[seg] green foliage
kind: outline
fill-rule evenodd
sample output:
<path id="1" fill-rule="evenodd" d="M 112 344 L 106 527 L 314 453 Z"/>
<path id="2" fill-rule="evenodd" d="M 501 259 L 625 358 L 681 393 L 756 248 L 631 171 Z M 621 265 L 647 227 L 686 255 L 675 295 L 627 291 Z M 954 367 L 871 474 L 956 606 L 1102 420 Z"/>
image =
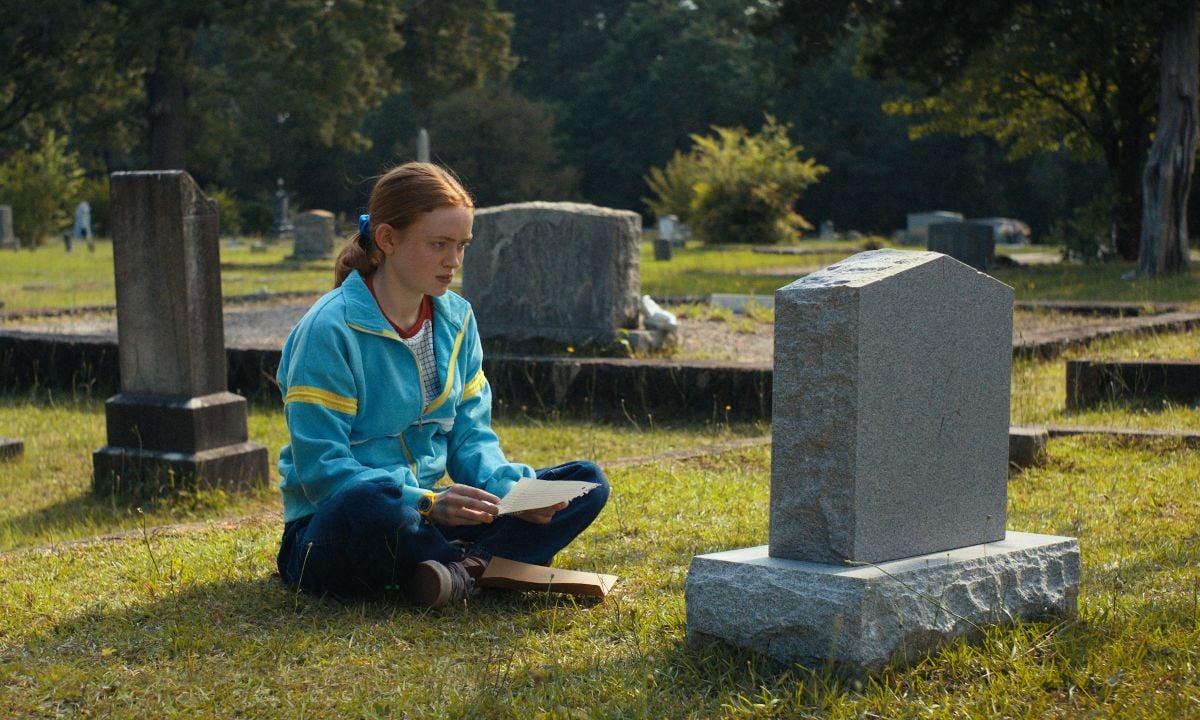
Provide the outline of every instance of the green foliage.
<path id="1" fill-rule="evenodd" d="M 554 117 L 544 105 L 533 102 L 505 86 L 489 86 L 484 88 L 463 90 L 433 104 L 428 128 L 436 160 L 453 168 L 470 190 L 480 206 L 535 200 L 566 200 L 576 198 L 578 178 L 575 169 L 563 166 L 554 140 Z"/>
<path id="2" fill-rule="evenodd" d="M 10 155 L 0 167 L 0 201 L 12 206 L 14 232 L 26 247 L 36 247 L 52 234 L 69 226 L 72 209 L 80 197 L 84 176 L 76 155 L 67 149 L 67 138 L 58 136 L 54 131 L 48 131 L 37 146 L 22 149 Z"/>
<path id="3" fill-rule="evenodd" d="M 239 215 L 241 230 L 244 234 L 262 236 L 269 232 L 274 222 L 274 198 L 272 193 L 265 190 L 255 194 L 253 198 L 243 201 L 239 205 Z"/>
<path id="4" fill-rule="evenodd" d="M 1113 229 L 1112 215 L 1113 199 L 1110 193 L 1101 193 L 1089 202 L 1076 208 L 1071 217 L 1061 219 L 1054 224 L 1046 238 L 1047 243 L 1061 246 L 1064 250 L 1064 254 L 1068 259 L 1093 262 L 1110 258 L 1114 251 L 1112 239 Z"/>
<path id="5" fill-rule="evenodd" d="M 39 141 L 48 128 L 69 129 L 71 137 L 86 137 L 98 156 L 100 145 L 109 153 L 129 148 L 131 123 L 125 111 L 142 87 L 134 72 L 116 59 L 115 45 L 121 31 L 116 4 L 108 0 L 40 0 L 36 2 L 5 0 L 0 3 L 0 38 L 0 160 L 32 141 Z"/>
<path id="6" fill-rule="evenodd" d="M 788 135 L 789 127 L 768 116 L 759 135 L 751 134 L 743 128 L 712 127 L 714 135 L 706 136 L 692 135 L 693 147 L 688 153 L 677 152 L 664 169 L 652 168 L 646 182 L 656 197 L 646 200 L 647 205 L 658 215 L 675 214 L 703 241 L 713 243 L 778 243 L 795 239 L 801 231 L 813 227 L 794 209 L 805 188 L 815 183 L 829 169 L 810 158 L 800 159 L 801 146 L 793 145 Z"/>
<path id="7" fill-rule="evenodd" d="M 238 235 L 242 230 L 241 206 L 233 192 L 224 188 L 211 186 L 204 191 L 208 197 L 217 203 L 220 228 L 221 233 L 225 235 Z"/>
<path id="8" fill-rule="evenodd" d="M 581 171 L 581 191 L 589 202 L 616 208 L 639 209 L 645 188 L 641 178 L 651 166 L 665 164 L 677 149 L 689 146 L 689 134 L 707 132 L 710 127 L 748 125 L 759 121 L 780 85 L 771 45 L 750 33 L 745 1 L 713 0 L 698 3 L 657 0 L 601 0 L 585 3 L 549 2 L 545 0 L 511 0 L 503 4 L 516 15 L 513 48 L 525 61 L 514 73 L 514 86 L 529 97 L 552 104 L 558 116 L 566 160 Z"/>

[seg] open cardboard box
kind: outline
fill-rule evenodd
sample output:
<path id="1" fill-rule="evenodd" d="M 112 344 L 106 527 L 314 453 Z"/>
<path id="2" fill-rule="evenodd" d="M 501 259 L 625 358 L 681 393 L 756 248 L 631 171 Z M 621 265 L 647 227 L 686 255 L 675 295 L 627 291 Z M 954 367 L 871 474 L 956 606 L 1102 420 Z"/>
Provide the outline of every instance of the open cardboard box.
<path id="1" fill-rule="evenodd" d="M 617 581 L 617 576 L 536 565 L 519 562 L 500 557 L 493 557 L 485 571 L 476 583 L 477 586 L 509 589 L 557 592 L 590 597 L 604 598 Z"/>

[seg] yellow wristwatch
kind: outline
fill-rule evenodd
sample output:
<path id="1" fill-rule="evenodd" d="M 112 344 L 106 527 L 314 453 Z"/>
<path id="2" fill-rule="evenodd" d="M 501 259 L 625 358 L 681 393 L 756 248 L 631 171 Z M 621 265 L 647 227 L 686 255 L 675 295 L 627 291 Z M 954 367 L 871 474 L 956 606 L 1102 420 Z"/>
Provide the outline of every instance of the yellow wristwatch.
<path id="1" fill-rule="evenodd" d="M 436 501 L 437 495 L 433 492 L 427 492 L 418 500 L 416 508 L 419 514 L 423 517 L 428 519 L 433 511 Z"/>

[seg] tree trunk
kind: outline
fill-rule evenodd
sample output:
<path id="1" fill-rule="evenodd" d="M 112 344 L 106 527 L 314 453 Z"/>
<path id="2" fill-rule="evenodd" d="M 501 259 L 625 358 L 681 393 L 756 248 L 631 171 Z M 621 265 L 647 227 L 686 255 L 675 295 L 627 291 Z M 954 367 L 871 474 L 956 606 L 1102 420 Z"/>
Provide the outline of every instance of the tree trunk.
<path id="1" fill-rule="evenodd" d="M 184 126 L 188 93 L 184 75 L 187 49 L 169 46 L 160 49 L 153 70 L 146 75 L 147 104 L 148 160 L 149 169 L 184 169 L 185 139 Z"/>
<path id="2" fill-rule="evenodd" d="M 1163 32 L 1160 98 L 1155 139 L 1143 173 L 1143 208 L 1138 263 L 1132 277 L 1148 277 L 1186 272 L 1189 264 L 1187 221 L 1187 203 L 1196 150 L 1198 121 L 1197 93 L 1200 82 L 1200 50 L 1197 6 L 1195 2 L 1185 2 L 1175 16 L 1168 19 Z"/>

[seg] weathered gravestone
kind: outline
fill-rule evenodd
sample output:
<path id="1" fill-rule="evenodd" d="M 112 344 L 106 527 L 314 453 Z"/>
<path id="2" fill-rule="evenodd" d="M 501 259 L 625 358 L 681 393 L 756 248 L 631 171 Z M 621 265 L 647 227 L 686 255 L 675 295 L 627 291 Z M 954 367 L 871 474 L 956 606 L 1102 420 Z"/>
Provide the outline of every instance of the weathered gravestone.
<path id="1" fill-rule="evenodd" d="M 153 495 L 179 488 L 250 486 L 268 481 L 268 459 L 265 447 L 247 441 L 246 399 L 227 391 L 221 290 L 217 207 L 184 171 L 118 172 L 111 176 L 112 228 L 117 304 L 118 349 L 121 392 L 106 401 L 107 445 L 94 452 L 94 489 L 101 494 Z"/>
<path id="2" fill-rule="evenodd" d="M 294 222 L 294 243 L 293 258 L 301 260 L 329 258 L 333 252 L 335 232 L 335 219 L 331 212 L 323 210 L 309 210 L 298 215 Z"/>
<path id="3" fill-rule="evenodd" d="M 853 674 L 875 671 L 892 662 L 911 661 L 946 640 L 986 625 L 1051 615 L 1075 613 L 1080 559 L 1075 539 L 1005 531 L 1011 355 L 1012 289 L 946 256 L 937 253 L 881 250 L 862 253 L 777 290 L 772 425 L 773 443 L 769 545 L 695 557 L 686 582 L 688 638 L 693 645 L 719 639 L 789 661 L 833 664 Z"/>
<path id="4" fill-rule="evenodd" d="M 8 205 L 0 205 L 0 249 L 14 248 L 17 247 L 17 242 L 13 233 L 12 214 L 12 208 Z"/>
<path id="5" fill-rule="evenodd" d="M 90 204 L 86 201 L 82 201 L 76 205 L 74 213 L 74 219 L 72 229 L 72 237 L 75 239 L 82 239 L 89 240 L 93 238 L 93 233 L 91 217 L 91 209 Z"/>
<path id="6" fill-rule="evenodd" d="M 928 227 L 928 247 L 930 251 L 943 253 L 978 270 L 986 271 L 995 265 L 995 236 L 993 230 L 989 225 L 969 222 L 935 224 Z"/>
<path id="7" fill-rule="evenodd" d="M 472 303 L 482 337 L 517 339 L 538 338 L 567 343 L 606 345 L 614 340 L 617 329 L 637 327 L 640 283 L 640 216 L 633 212 L 573 203 L 529 202 L 482 209 L 475 214 L 473 243 L 463 268 L 463 293 Z"/>
<path id="8" fill-rule="evenodd" d="M 946 211 L 931 211 L 927 212 L 911 213 L 906 216 L 906 229 L 905 236 L 911 244 L 927 245 L 929 237 L 929 228 L 936 224 L 962 222 L 965 218 L 961 213 Z"/>
<path id="9" fill-rule="evenodd" d="M 430 136 L 426 128 L 420 128 L 417 138 L 416 149 L 417 162 L 430 163 L 431 152 L 430 149 Z"/>
<path id="10" fill-rule="evenodd" d="M 268 237 L 272 239 L 279 239 L 293 232 L 293 227 L 289 212 L 289 202 L 283 178 L 277 178 L 277 189 L 274 195 L 274 217 L 272 226 Z"/>

